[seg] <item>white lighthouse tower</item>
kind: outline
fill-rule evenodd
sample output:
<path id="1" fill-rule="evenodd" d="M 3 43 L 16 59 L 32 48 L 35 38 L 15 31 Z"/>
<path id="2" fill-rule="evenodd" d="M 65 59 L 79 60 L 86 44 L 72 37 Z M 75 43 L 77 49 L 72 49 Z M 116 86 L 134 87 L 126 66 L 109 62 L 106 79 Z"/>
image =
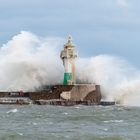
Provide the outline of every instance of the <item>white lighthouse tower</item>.
<path id="1" fill-rule="evenodd" d="M 60 56 L 63 62 L 63 63 L 65 70 L 63 84 L 66 85 L 71 85 L 75 84 L 75 60 L 77 57 L 77 52 L 75 50 L 75 46 L 72 42 L 72 37 L 70 36 L 68 37 L 68 41 L 64 46 L 64 50 L 61 51 L 61 55 Z"/>

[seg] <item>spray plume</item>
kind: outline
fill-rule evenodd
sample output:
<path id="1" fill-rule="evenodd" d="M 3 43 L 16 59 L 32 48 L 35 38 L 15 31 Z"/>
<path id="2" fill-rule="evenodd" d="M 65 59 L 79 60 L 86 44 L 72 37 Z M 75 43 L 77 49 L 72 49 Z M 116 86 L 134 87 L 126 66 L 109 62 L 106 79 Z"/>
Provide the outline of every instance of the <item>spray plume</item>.
<path id="1" fill-rule="evenodd" d="M 78 81 L 82 82 L 83 83 L 95 83 L 101 85 L 101 89 L 102 97 L 104 100 L 111 101 L 115 101 L 120 104 L 127 105 L 140 105 L 140 104 L 138 104 L 140 97 L 140 87 L 139 89 L 140 81 L 140 75 L 139 71 L 134 68 L 125 61 L 120 58 L 112 56 L 106 55 L 100 55 L 91 58 L 81 59 L 79 59 L 77 72 L 78 74 Z"/>
<path id="2" fill-rule="evenodd" d="M 62 81 L 63 67 L 61 63 L 61 61 L 59 57 L 59 53 L 57 47 L 61 46 L 63 41 L 63 39 L 59 38 L 50 38 L 46 39 L 40 38 L 29 32 L 22 31 L 19 35 L 13 37 L 12 40 L 5 44 L 0 48 L 0 90 L 22 90 L 26 91 L 28 90 L 32 90 L 46 84 L 57 84 Z"/>
<path id="3" fill-rule="evenodd" d="M 64 70 L 62 62 L 60 58 L 60 52 L 65 41 L 61 38 L 41 38 L 29 32 L 22 31 L 21 33 L 13 37 L 8 43 L 3 45 L 0 49 L 0 91 L 17 90 L 22 90 L 26 91 L 33 90 L 43 85 L 60 84 L 62 83 Z M 125 61 L 120 58 L 112 56 L 106 55 L 100 55 L 95 57 L 87 58 L 79 58 L 77 61 L 77 83 L 95 83 L 101 85 L 101 90 L 103 99 L 108 100 L 112 100 L 117 102 L 121 104 L 130 105 L 139 105 L 140 95 L 140 87 L 139 89 L 140 82 L 140 75 L 139 71 L 132 67 Z"/>

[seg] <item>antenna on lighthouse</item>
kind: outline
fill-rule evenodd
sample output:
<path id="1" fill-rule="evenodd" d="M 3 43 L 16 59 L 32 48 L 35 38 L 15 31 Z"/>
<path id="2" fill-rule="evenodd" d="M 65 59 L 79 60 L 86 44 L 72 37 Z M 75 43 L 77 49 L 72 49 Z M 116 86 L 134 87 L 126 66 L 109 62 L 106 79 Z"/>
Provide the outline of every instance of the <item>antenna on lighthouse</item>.
<path id="1" fill-rule="evenodd" d="M 70 34 L 68 37 L 68 43 L 72 43 L 72 36 Z"/>
<path id="2" fill-rule="evenodd" d="M 72 37 L 70 34 L 68 37 L 68 41 L 64 46 L 64 50 L 61 51 L 61 55 L 60 56 L 63 62 L 64 68 L 65 70 L 63 84 L 66 85 L 71 85 L 75 84 L 75 60 L 77 57 L 77 52 L 75 50 L 75 46 L 72 41 Z"/>

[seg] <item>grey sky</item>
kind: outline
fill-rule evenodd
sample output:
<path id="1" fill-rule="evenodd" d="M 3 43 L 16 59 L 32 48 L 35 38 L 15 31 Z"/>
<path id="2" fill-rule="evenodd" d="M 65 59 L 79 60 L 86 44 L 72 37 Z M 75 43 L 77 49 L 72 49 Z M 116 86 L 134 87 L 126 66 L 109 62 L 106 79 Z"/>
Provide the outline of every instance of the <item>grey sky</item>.
<path id="1" fill-rule="evenodd" d="M 22 30 L 30 31 L 38 35 L 45 36 L 45 37 L 50 36 L 66 37 L 69 33 L 73 36 L 75 41 L 82 56 L 91 56 L 99 54 L 111 54 L 123 57 L 135 65 L 140 67 L 140 61 L 139 63 L 140 55 L 139 56 L 140 48 L 140 7 L 139 9 L 140 1 L 138 0 L 0 0 L 0 44 L 6 43 L 13 36 L 17 34 Z"/>

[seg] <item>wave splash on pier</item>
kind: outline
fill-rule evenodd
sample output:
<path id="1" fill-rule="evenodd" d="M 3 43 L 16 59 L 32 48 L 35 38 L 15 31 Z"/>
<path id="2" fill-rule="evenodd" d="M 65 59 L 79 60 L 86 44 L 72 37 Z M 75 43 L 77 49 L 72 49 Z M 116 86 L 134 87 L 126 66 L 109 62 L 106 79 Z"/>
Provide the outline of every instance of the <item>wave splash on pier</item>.
<path id="1" fill-rule="evenodd" d="M 13 37 L 8 43 L 3 45 L 0 49 L 0 90 L 4 91 L 11 90 L 22 90 L 24 91 L 33 90 L 43 85 L 48 84 L 57 84 L 61 82 L 63 77 L 63 66 L 61 63 L 57 49 L 57 47 L 62 45 L 63 39 L 59 38 L 42 38 L 35 35 L 29 32 L 23 31 L 21 33 Z"/>
<path id="2" fill-rule="evenodd" d="M 63 80 L 63 73 L 64 71 L 62 62 L 60 58 L 60 52 L 62 49 L 64 42 L 64 38 L 42 38 L 35 35 L 29 32 L 23 31 L 21 33 L 13 37 L 8 43 L 1 46 L 0 51 L 0 90 L 2 91 L 21 90 L 25 91 L 34 90 L 39 87 L 43 85 L 56 84 L 61 84 Z M 140 71 L 136 69 L 127 62 L 121 58 L 113 56 L 107 55 L 101 55 L 88 58 L 79 58 L 76 63 L 77 63 L 77 83 L 95 83 L 101 85 L 101 91 L 104 99 L 110 101 L 115 101 L 120 104 L 126 105 L 130 105 L 139 106 L 140 94 Z"/>
<path id="3" fill-rule="evenodd" d="M 90 58 L 80 59 L 78 63 L 78 69 L 77 71 L 79 80 L 85 83 L 95 83 L 101 85 L 101 92 L 104 100 L 111 101 L 116 101 L 116 103 L 124 105 L 139 106 L 140 104 L 139 102 L 140 98 L 140 71 L 139 71 L 132 66 L 127 62 L 121 58 L 108 55 L 100 55 L 98 56 L 92 57 Z"/>

